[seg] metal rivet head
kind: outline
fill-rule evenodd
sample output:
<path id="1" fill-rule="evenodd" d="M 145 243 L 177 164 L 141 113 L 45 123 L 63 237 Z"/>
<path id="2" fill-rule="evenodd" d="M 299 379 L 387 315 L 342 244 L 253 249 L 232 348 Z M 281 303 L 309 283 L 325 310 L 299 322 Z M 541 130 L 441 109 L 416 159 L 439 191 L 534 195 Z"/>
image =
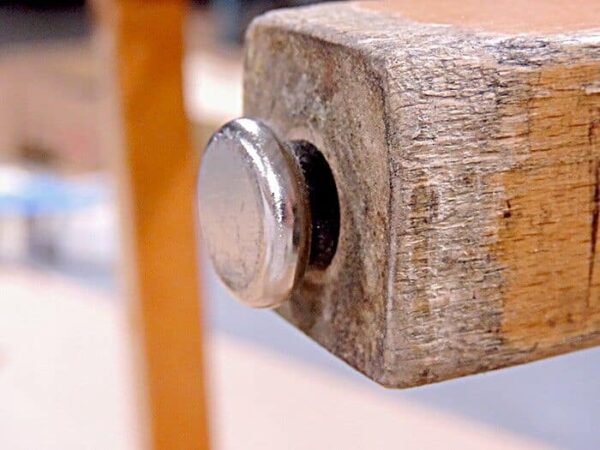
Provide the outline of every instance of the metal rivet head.
<path id="1" fill-rule="evenodd" d="M 200 229 L 210 258 L 217 274 L 234 296 L 247 305 L 254 307 L 276 307 L 288 299 L 307 263 L 310 244 L 310 211 L 308 195 L 301 170 L 288 146 L 279 140 L 272 130 L 262 122 L 247 118 L 240 118 L 227 123 L 212 136 L 203 154 L 198 185 Z"/>

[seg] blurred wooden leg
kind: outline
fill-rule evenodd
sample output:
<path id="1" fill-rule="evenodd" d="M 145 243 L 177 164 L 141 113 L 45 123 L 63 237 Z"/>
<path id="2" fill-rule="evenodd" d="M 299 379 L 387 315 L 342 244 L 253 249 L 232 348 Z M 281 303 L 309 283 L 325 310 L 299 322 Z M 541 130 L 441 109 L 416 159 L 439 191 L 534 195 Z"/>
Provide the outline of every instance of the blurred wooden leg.
<path id="1" fill-rule="evenodd" d="M 183 46 L 182 26 L 186 10 L 184 1 L 101 0 L 94 3 L 103 45 L 112 54 L 107 63 L 111 65 L 117 103 L 113 102 L 113 115 L 118 117 L 113 145 L 118 153 L 115 166 L 119 183 L 125 227 L 123 240 L 128 266 L 128 280 L 133 303 L 135 329 L 139 329 L 143 351 L 144 395 L 143 401 L 149 410 L 145 440 L 155 449 L 207 449 L 208 444 L 202 361 L 202 337 L 200 324 L 199 293 L 194 214 L 196 157 L 192 149 L 183 104 L 181 67 Z"/>

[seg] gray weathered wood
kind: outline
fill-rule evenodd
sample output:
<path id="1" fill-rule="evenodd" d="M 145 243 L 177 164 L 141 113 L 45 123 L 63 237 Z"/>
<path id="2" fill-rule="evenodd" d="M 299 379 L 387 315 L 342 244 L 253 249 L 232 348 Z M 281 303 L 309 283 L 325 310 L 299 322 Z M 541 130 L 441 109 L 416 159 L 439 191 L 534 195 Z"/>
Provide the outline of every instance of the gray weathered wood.
<path id="1" fill-rule="evenodd" d="M 407 387 L 517 364 L 600 343 L 600 264 L 596 250 L 600 167 L 600 20 L 596 29 L 570 22 L 551 30 L 454 24 L 440 20 L 428 22 L 404 12 L 376 11 L 364 5 L 336 3 L 271 13 L 255 21 L 248 34 L 245 83 L 245 114 L 264 119 L 285 137 L 308 139 L 324 153 L 336 177 L 342 212 L 340 244 L 332 265 L 325 272 L 308 274 L 295 297 L 278 312 L 326 348 L 381 384 L 394 387 Z M 599 8 L 590 0 L 587 14 L 600 19 Z"/>

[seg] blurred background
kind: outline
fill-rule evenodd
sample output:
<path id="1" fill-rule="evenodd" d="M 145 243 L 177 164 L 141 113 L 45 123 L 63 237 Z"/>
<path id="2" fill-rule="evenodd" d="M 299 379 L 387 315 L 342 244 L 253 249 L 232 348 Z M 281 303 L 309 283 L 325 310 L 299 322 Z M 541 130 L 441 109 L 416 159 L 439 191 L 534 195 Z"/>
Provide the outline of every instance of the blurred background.
<path id="1" fill-rule="evenodd" d="M 0 8 L 0 448 L 5 449 L 135 449 L 140 447 L 132 353 L 127 331 L 126 302 L 119 284 L 119 230 L 114 186 L 101 145 L 103 125 L 98 119 L 98 109 L 103 97 L 102 61 L 95 49 L 92 17 L 83 1 L 44 1 L 2 1 Z M 405 391 L 386 390 L 365 379 L 270 312 L 249 310 L 230 299 L 208 270 L 203 274 L 211 425 L 214 447 L 231 449 L 334 448 L 530 448 L 594 449 L 600 447 L 600 430 L 595 415 L 600 409 L 600 349 L 592 349 L 518 367 Z M 186 30 L 185 102 L 198 152 L 211 132 L 226 121 L 241 115 L 242 45 L 244 30 L 252 17 L 272 8 L 302 5 L 308 2 L 263 0 L 255 1 L 214 0 L 193 2 Z"/>

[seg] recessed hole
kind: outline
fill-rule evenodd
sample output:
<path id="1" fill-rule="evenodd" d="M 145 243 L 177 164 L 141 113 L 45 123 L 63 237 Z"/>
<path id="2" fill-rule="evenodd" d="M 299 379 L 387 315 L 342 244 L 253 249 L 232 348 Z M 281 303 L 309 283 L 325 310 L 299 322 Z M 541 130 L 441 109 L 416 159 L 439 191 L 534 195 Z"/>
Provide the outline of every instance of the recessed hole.
<path id="1" fill-rule="evenodd" d="M 311 214 L 311 236 L 308 269 L 324 269 L 328 267 L 334 256 L 337 248 L 340 225 L 340 213 L 339 202 L 336 185 L 332 172 L 323 154 L 310 142 L 302 140 L 290 141 L 292 150 L 302 170 L 307 187 Z"/>

